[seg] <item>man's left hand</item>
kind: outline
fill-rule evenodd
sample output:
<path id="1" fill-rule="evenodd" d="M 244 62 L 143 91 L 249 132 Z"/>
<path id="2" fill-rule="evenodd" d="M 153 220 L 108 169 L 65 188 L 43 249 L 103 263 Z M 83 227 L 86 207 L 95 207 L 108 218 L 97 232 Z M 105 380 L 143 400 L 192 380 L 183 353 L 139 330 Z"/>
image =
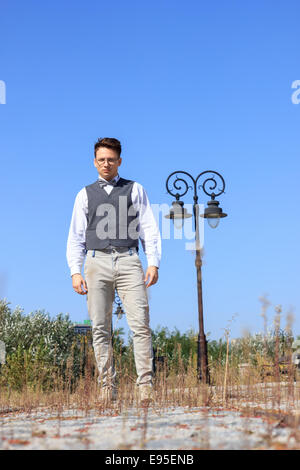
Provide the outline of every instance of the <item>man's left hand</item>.
<path id="1" fill-rule="evenodd" d="M 155 266 L 149 266 L 147 269 L 145 276 L 144 283 L 145 281 L 146 285 L 147 288 L 156 283 L 157 283 L 158 279 L 158 268 Z"/>

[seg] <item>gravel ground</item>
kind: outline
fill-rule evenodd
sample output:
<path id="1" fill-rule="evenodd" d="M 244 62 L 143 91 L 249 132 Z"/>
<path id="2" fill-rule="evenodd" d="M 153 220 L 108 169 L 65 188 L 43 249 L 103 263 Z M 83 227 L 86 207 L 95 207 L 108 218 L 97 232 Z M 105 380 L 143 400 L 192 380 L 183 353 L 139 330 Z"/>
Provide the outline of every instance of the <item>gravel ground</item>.
<path id="1" fill-rule="evenodd" d="M 29 414 L 7 410 L 0 418 L 0 450 L 18 449 L 39 450 L 113 450 L 117 449 L 152 450 L 192 450 L 200 449 L 223 450 L 268 449 L 299 449 L 300 446 L 295 427 L 281 426 L 280 421 L 266 419 L 259 416 L 255 417 L 248 417 L 237 411 L 230 411 L 220 408 L 216 409 L 172 407 L 157 411 L 153 406 L 147 410 L 132 407 L 119 414 L 111 412 L 109 416 L 101 414 L 96 410 L 91 410 L 86 414 L 79 410 L 66 410 L 58 414 L 45 408 L 33 411 Z"/>

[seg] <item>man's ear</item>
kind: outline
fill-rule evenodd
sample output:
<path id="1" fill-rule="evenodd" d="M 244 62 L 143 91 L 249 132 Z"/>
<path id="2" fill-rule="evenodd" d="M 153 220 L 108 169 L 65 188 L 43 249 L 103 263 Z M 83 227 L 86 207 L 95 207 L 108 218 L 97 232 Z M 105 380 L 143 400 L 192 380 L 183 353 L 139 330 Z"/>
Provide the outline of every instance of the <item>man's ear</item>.
<path id="1" fill-rule="evenodd" d="M 122 162 L 122 158 L 120 157 L 118 161 L 118 166 L 120 166 Z"/>

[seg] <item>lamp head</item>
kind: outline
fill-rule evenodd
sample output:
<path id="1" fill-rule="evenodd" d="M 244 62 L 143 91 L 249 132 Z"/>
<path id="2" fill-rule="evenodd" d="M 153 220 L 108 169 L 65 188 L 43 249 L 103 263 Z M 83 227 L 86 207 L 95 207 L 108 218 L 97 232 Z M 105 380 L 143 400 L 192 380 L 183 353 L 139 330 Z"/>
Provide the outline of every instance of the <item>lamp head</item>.
<path id="1" fill-rule="evenodd" d="M 172 220 L 176 228 L 181 228 L 183 225 L 184 219 L 192 217 L 192 216 L 193 215 L 188 213 L 186 208 L 183 207 L 185 202 L 178 200 L 172 202 L 172 207 L 170 208 L 170 212 L 164 217 Z"/>
<path id="2" fill-rule="evenodd" d="M 225 217 L 228 215 L 225 213 L 223 213 L 222 208 L 219 207 L 219 203 L 215 198 L 214 194 L 211 195 L 212 198 L 207 204 L 208 207 L 205 208 L 204 214 L 201 214 L 201 218 L 202 217 L 206 218 L 211 228 L 215 228 L 219 225 L 220 219 Z"/>
<path id="3" fill-rule="evenodd" d="M 193 217 L 191 216 L 193 215 L 188 213 L 186 208 L 183 207 L 184 205 L 183 201 L 177 200 L 172 202 L 172 207 L 170 208 L 170 212 L 164 217 L 166 218 L 174 220 L 175 219 L 181 219 L 188 218 Z"/>

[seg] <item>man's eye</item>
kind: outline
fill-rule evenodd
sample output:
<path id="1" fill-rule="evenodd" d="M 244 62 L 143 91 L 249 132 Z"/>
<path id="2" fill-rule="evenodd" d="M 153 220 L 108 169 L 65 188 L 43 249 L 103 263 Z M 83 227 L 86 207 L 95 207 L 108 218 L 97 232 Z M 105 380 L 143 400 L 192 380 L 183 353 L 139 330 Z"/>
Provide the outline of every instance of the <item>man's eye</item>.
<path id="1" fill-rule="evenodd" d="M 116 160 L 114 159 L 101 159 L 97 160 L 98 165 L 102 165 L 106 162 L 105 161 L 111 165 L 115 164 Z"/>

